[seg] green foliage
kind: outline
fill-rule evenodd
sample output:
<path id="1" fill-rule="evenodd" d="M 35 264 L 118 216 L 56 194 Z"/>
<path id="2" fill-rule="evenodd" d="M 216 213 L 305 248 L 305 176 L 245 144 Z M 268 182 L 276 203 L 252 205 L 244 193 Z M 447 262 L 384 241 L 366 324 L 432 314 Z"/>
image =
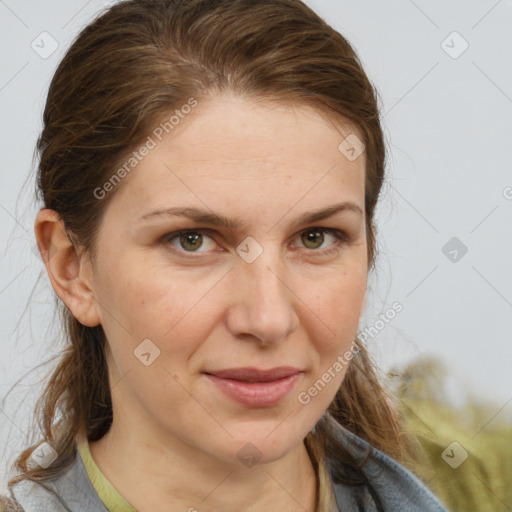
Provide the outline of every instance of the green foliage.
<path id="1" fill-rule="evenodd" d="M 392 371 L 394 393 L 400 400 L 404 417 L 405 435 L 409 442 L 414 454 L 410 467 L 440 499 L 451 512 L 512 512 L 512 423 L 510 416 L 512 401 L 507 404 L 483 403 L 474 399 L 467 399 L 465 404 L 457 407 L 451 404 L 446 393 L 447 368 L 433 358 L 425 361 L 412 363 L 400 372 Z M 458 443 L 450 448 L 452 442 Z"/>

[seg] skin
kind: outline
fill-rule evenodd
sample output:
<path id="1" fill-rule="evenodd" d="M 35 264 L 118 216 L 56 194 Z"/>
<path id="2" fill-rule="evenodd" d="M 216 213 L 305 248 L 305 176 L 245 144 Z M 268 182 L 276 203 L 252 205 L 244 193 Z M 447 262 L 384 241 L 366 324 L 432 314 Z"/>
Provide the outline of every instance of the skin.
<path id="1" fill-rule="evenodd" d="M 353 343 L 364 304 L 367 279 L 367 247 L 364 214 L 365 154 L 350 162 L 337 147 L 352 130 L 346 125 L 335 126 L 317 111 L 304 104 L 257 102 L 226 93 L 200 102 L 193 112 L 136 166 L 117 188 L 102 218 L 94 261 L 71 246 L 57 213 L 44 208 L 36 217 L 35 232 L 52 286 L 76 318 L 86 326 L 102 325 L 108 339 L 108 359 L 114 414 L 112 428 L 101 440 L 90 443 L 91 454 L 101 471 L 128 501 L 140 511 L 196 510 L 200 512 L 227 511 L 315 511 L 317 492 L 314 470 L 303 441 L 332 401 L 346 371 L 346 366 L 306 406 L 298 401 L 299 393 L 311 387 Z M 274 407 L 249 408 L 226 396 L 201 372 L 208 370 L 247 366 L 266 369 L 286 365 L 305 370 L 293 391 Z M 143 222 L 139 217 L 153 210 L 178 206 L 198 207 L 247 223 L 238 230 L 195 222 L 184 217 L 155 216 Z M 319 222 L 291 226 L 297 216 L 348 200 L 361 207 L 362 215 L 347 209 Z M 264 250 L 251 264 L 238 255 L 235 249 L 250 235 Z M 157 346 L 161 354 L 147 367 L 133 353 L 145 338 Z M 183 229 L 192 230 L 211 229 L 198 241 L 162 240 L 163 236 Z M 261 457 L 251 468 L 241 463 L 236 453 L 249 442 L 256 447 Z M 311 239 L 317 227 L 343 230 L 351 238 L 342 242 L 326 231 Z"/>

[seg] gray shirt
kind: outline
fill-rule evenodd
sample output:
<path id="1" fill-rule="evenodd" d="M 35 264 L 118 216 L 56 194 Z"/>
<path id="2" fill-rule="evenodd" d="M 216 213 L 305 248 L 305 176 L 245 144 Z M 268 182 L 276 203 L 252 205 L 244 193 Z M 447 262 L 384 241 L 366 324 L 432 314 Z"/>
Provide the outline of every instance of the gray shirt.
<path id="1" fill-rule="evenodd" d="M 89 478 L 81 458 L 78 452 L 75 461 L 65 473 L 52 482 L 46 482 L 47 486 L 55 491 L 57 496 L 40 485 L 26 480 L 19 482 L 11 488 L 11 495 L 22 508 L 14 509 L 29 512 L 67 512 L 65 505 L 73 512 L 109 512 L 97 494 Z M 382 452 L 372 447 L 371 451 L 362 468 L 367 478 L 380 498 L 385 512 L 448 512 L 441 503 L 419 479 L 404 467 Z M 333 482 L 333 471 L 339 462 L 328 457 L 326 463 L 334 490 L 338 512 L 378 512 L 367 486 L 353 486 Z M 336 423 L 332 422 L 335 434 L 348 450 L 358 459 L 363 455 L 370 446 L 367 442 Z"/>

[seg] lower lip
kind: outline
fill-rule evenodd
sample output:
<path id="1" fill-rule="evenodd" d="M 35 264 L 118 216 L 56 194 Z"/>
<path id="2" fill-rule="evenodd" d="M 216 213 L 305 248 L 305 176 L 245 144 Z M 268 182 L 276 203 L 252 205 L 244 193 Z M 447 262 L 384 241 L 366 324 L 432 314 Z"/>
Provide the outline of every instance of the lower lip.
<path id="1" fill-rule="evenodd" d="M 270 407 L 276 405 L 285 397 L 289 394 L 296 385 L 302 374 L 300 372 L 275 381 L 267 382 L 253 382 L 253 383 L 224 378 L 220 378 L 214 375 L 206 374 L 207 377 L 212 381 L 227 395 L 237 401 L 249 407 Z"/>

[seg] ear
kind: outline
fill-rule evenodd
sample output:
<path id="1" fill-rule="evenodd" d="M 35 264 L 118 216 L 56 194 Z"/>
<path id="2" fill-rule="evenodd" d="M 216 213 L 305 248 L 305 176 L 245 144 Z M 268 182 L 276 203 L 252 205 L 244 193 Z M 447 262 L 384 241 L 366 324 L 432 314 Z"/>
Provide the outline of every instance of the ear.
<path id="1" fill-rule="evenodd" d="M 93 295 L 92 280 L 92 269 L 89 258 L 83 254 L 79 254 L 66 232 L 64 222 L 56 211 L 48 209 L 42 209 L 36 216 L 34 229 L 38 247 L 52 286 L 56 293 L 69 309 L 75 318 L 83 325 L 93 327 L 100 324 L 100 318 L 97 303 Z"/>

